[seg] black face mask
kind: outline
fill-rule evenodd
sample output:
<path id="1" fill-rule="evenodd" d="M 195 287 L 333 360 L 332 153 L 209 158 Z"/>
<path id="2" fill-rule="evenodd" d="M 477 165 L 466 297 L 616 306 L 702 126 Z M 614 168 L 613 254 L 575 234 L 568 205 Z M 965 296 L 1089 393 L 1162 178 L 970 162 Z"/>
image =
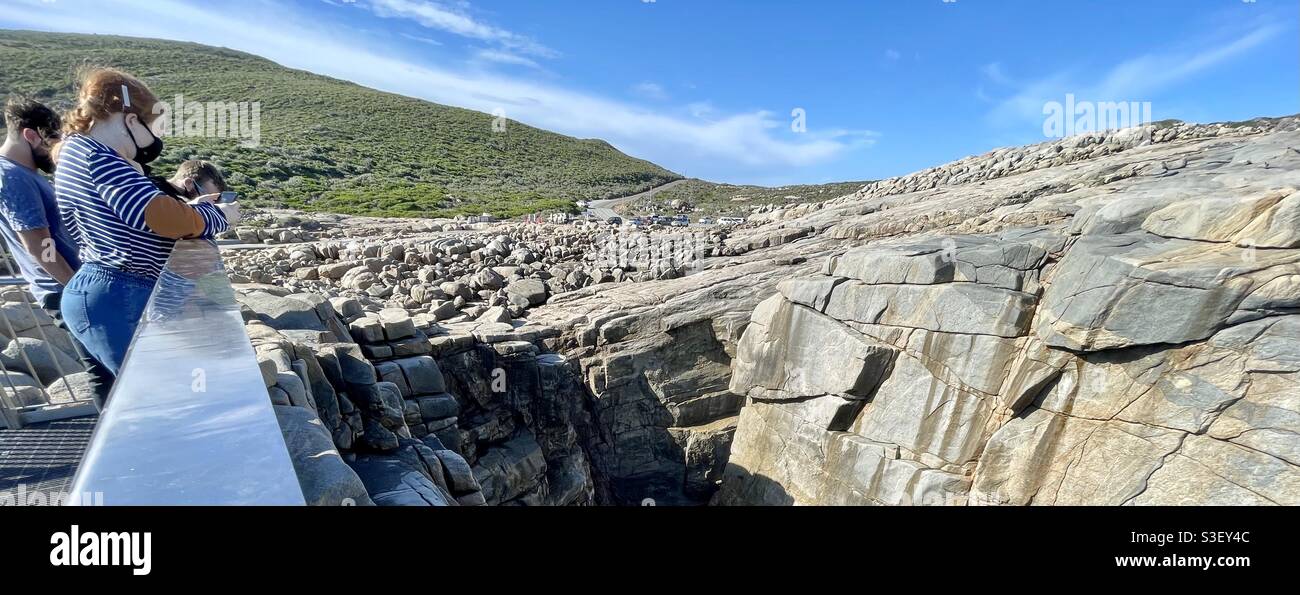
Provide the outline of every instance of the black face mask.
<path id="1" fill-rule="evenodd" d="M 150 163 L 154 161 L 162 154 L 164 147 L 164 143 L 162 139 L 153 134 L 151 129 L 149 132 L 154 141 L 146 147 L 140 147 L 128 124 L 126 129 L 137 149 L 134 161 L 142 165 Z"/>

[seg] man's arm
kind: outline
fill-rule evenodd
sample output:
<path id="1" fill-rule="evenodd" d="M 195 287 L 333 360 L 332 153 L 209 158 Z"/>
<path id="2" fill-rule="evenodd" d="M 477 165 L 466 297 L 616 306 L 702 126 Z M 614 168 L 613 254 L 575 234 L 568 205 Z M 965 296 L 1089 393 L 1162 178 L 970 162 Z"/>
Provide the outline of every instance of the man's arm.
<path id="1" fill-rule="evenodd" d="M 26 251 L 37 264 L 48 274 L 62 285 L 66 285 L 75 273 L 57 249 L 48 228 L 34 228 L 16 232 Z"/>
<path id="2" fill-rule="evenodd" d="M 47 219 L 42 200 L 42 190 L 31 176 L 5 175 L 0 186 L 0 215 L 16 233 L 25 250 L 37 264 L 62 285 L 67 285 L 74 272 L 58 251 L 49 230 L 51 224 Z"/>

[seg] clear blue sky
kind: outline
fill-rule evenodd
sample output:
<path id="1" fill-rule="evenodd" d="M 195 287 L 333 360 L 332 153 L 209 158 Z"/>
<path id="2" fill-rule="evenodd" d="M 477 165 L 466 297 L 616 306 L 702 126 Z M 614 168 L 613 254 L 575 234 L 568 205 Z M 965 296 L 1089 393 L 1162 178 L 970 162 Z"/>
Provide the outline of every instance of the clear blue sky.
<path id="1" fill-rule="evenodd" d="M 0 27 L 161 37 L 225 46 L 261 55 L 280 63 L 408 95 L 489 112 L 501 110 L 512 119 L 575 136 L 604 138 L 623 150 L 693 177 L 739 183 L 780 184 L 869 179 L 898 175 L 997 147 L 1043 141 L 1043 104 L 1072 94 L 1082 101 L 1151 101 L 1153 118 L 1216 121 L 1300 113 L 1300 3 L 1295 0 L 1117 0 L 1096 2 L 1035 0 L 858 0 L 797 2 L 768 0 L 247 0 L 3 0 Z M 806 132 L 791 130 L 794 109 L 806 113 Z"/>

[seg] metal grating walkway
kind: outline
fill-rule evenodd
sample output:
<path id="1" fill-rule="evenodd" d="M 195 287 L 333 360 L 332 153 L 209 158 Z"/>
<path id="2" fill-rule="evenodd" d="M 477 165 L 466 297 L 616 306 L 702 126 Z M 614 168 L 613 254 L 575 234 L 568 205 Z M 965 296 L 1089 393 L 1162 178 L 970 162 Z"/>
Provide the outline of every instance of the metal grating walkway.
<path id="1" fill-rule="evenodd" d="M 18 430 L 0 429 L 0 495 L 7 493 L 11 496 L 23 491 L 27 501 L 18 504 L 47 504 L 51 495 L 67 493 L 78 465 L 91 437 L 97 419 L 96 415 L 77 418 L 32 424 Z"/>

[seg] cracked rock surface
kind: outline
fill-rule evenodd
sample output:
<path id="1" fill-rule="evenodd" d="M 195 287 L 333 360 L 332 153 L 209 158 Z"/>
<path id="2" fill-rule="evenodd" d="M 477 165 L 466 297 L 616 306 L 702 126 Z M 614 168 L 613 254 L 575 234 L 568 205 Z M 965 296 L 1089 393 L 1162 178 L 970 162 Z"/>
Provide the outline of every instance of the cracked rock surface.
<path id="1" fill-rule="evenodd" d="M 991 153 L 872 185 L 849 197 L 765 212 L 726 239 L 734 254 L 704 259 L 695 273 L 677 279 L 596 286 L 554 296 L 531 320 L 561 329 L 552 345 L 579 360 L 594 401 L 598 429 L 591 449 L 610 502 L 686 497 L 691 469 L 679 436 L 728 428 L 725 464 L 711 463 L 715 504 L 1141 504 L 1300 504 L 1300 219 L 1300 134 L 1295 117 L 1239 126 L 1178 124 L 1093 134 Z"/>
<path id="2" fill-rule="evenodd" d="M 737 228 L 709 231 L 692 263 L 666 257 L 638 268 L 607 267 L 593 254 L 619 239 L 604 229 L 509 224 L 484 230 L 419 230 L 248 252 L 231 258 L 272 401 L 317 413 L 311 445 L 329 435 L 344 461 L 328 461 L 334 481 L 322 482 L 321 501 L 366 495 L 377 504 L 748 504 L 1025 505 L 1300 504 L 1300 119 L 1290 117 L 1230 125 L 1160 124 L 1007 148 L 869 185 L 848 197 L 764 210 Z"/>

